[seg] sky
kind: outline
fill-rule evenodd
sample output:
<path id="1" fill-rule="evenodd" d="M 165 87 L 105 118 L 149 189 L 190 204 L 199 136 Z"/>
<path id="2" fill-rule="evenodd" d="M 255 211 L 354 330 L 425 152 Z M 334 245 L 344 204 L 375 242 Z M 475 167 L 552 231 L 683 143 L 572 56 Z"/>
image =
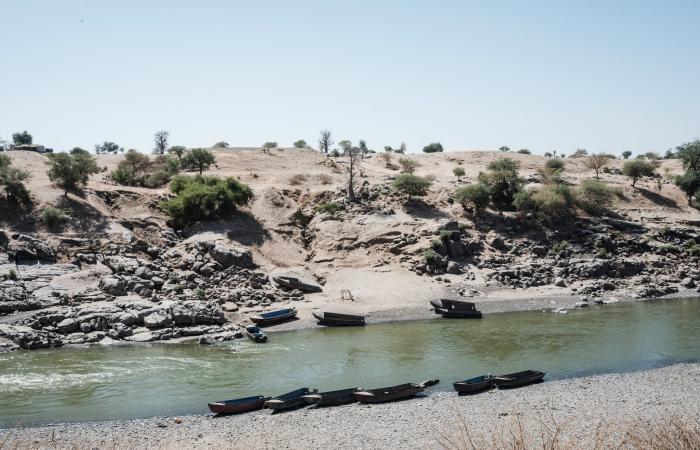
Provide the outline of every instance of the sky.
<path id="1" fill-rule="evenodd" d="M 163 129 L 170 131 L 170 144 L 206 148 L 223 139 L 233 146 L 259 146 L 270 140 L 287 147 L 300 138 L 316 147 L 320 129 L 331 129 L 336 141 L 365 139 L 370 148 L 397 147 L 404 141 L 412 153 L 431 142 L 441 142 L 446 151 L 528 148 L 535 153 L 551 152 L 570 153 L 578 147 L 593 152 L 660 152 L 700 136 L 700 1 L 479 1 L 278 1 L 0 0 L 0 137 L 10 141 L 12 133 L 27 129 L 38 143 L 63 151 L 78 146 L 89 149 L 106 140 L 149 153 L 153 147 L 153 132 Z"/>

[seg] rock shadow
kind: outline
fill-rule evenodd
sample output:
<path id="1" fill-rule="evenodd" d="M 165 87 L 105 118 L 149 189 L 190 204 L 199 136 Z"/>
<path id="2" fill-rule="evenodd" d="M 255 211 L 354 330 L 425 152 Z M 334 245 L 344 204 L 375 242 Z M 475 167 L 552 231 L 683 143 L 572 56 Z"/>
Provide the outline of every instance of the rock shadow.
<path id="1" fill-rule="evenodd" d="M 654 192 L 644 188 L 638 187 L 637 190 L 642 196 L 656 204 L 660 206 L 678 209 L 679 207 L 676 201 L 674 200 Z"/>

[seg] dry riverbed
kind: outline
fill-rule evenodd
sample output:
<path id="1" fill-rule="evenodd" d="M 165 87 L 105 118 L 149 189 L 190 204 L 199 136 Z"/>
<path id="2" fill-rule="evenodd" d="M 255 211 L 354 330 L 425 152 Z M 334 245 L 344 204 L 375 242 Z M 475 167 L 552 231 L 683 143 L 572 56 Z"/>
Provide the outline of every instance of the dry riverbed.
<path id="1" fill-rule="evenodd" d="M 613 436 L 632 423 L 659 422 L 675 415 L 688 419 L 700 418 L 700 364 L 694 363 L 623 374 L 609 374 L 549 382 L 510 391 L 493 391 L 474 396 L 459 397 L 452 393 L 434 393 L 426 397 L 395 403 L 368 406 L 357 404 L 333 408 L 317 409 L 311 408 L 276 414 L 265 410 L 243 415 L 215 418 L 208 416 L 157 417 L 148 419 L 55 425 L 32 428 L 18 428 L 0 432 L 0 448 L 201 448 L 214 447 L 255 449 L 264 448 L 367 448 L 441 448 L 447 438 L 455 438 L 460 427 L 465 425 L 474 439 L 521 425 L 527 429 L 540 430 L 544 424 L 551 427 L 557 424 L 563 426 L 560 436 L 565 442 L 576 444 L 576 448 L 589 448 L 598 429 Z"/>

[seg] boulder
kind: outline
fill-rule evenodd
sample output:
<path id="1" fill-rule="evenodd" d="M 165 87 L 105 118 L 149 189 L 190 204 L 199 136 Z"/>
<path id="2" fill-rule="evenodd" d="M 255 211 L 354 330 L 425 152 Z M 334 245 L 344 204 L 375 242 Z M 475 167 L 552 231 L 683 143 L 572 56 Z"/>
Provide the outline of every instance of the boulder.
<path id="1" fill-rule="evenodd" d="M 153 275 L 152 271 L 149 268 L 142 266 L 137 269 L 134 273 L 135 276 L 145 280 L 149 280 L 152 279 Z"/>
<path id="2" fill-rule="evenodd" d="M 216 244 L 209 248 L 209 254 L 214 260 L 225 268 L 233 266 L 247 268 L 253 268 L 254 265 L 250 251 L 242 247 L 237 246 L 233 247 L 220 244 Z"/>
<path id="3" fill-rule="evenodd" d="M 144 318 L 144 324 L 148 329 L 160 328 L 171 325 L 171 320 L 167 315 L 162 312 L 157 312 L 152 314 L 151 314 Z"/>
<path id="4" fill-rule="evenodd" d="M 66 318 L 58 323 L 56 327 L 60 332 L 65 333 L 71 333 L 77 331 L 79 327 L 79 323 L 74 319 L 70 318 Z"/>
<path id="5" fill-rule="evenodd" d="M 554 282 L 554 285 L 558 287 L 567 287 L 567 283 L 566 282 L 563 278 L 559 277 L 557 277 Z"/>
<path id="6" fill-rule="evenodd" d="M 682 279 L 680 283 L 682 287 L 690 289 L 695 287 L 696 285 L 695 280 L 694 282 L 693 278 L 687 277 L 683 279 Z"/>
<path id="7" fill-rule="evenodd" d="M 101 289 L 106 293 L 110 295 L 117 296 L 122 296 L 127 295 L 126 282 L 122 278 L 111 275 L 101 277 L 99 285 Z"/>

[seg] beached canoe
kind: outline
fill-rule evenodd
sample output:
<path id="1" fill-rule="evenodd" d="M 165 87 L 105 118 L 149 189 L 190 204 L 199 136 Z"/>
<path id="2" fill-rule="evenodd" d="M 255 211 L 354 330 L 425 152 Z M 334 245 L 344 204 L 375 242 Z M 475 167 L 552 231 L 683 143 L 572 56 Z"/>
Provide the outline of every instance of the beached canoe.
<path id="1" fill-rule="evenodd" d="M 427 387 L 439 383 L 439 380 L 427 380 L 421 383 L 408 383 L 395 386 L 376 389 L 360 390 L 354 393 L 355 397 L 359 403 L 380 403 L 400 400 L 412 397 L 421 392 Z"/>
<path id="2" fill-rule="evenodd" d="M 261 329 L 256 326 L 246 326 L 246 335 L 252 340 L 257 343 L 262 343 L 266 342 L 268 338 L 267 334 L 262 331 Z"/>
<path id="3" fill-rule="evenodd" d="M 223 401 L 208 403 L 208 406 L 211 412 L 215 414 L 237 414 L 262 409 L 265 403 L 268 398 L 261 396 L 252 396 L 254 397 L 249 397 Z"/>
<path id="4" fill-rule="evenodd" d="M 357 401 L 354 395 L 358 390 L 357 388 L 350 388 L 346 389 L 309 394 L 304 396 L 308 403 L 318 407 L 325 406 L 334 406 L 352 403 Z"/>
<path id="5" fill-rule="evenodd" d="M 449 318 L 482 318 L 482 313 L 476 309 L 475 303 L 462 301 L 445 299 L 439 299 L 437 300 L 431 300 L 430 302 L 434 309 L 435 313 L 440 314 L 444 317 Z"/>
<path id="6" fill-rule="evenodd" d="M 292 307 L 269 312 L 260 314 L 256 316 L 252 316 L 250 320 L 259 325 L 268 325 L 281 322 L 287 320 L 291 319 L 295 317 L 297 313 L 296 309 Z"/>
<path id="7" fill-rule="evenodd" d="M 494 377 L 494 384 L 500 389 L 514 388 L 531 384 L 542 381 L 545 374 L 544 372 L 531 370 L 519 372 Z"/>
<path id="8" fill-rule="evenodd" d="M 472 310 L 450 309 L 435 308 L 435 312 L 442 315 L 445 318 L 475 319 L 479 319 L 483 317 L 481 311 Z"/>
<path id="9" fill-rule="evenodd" d="M 461 381 L 454 382 L 453 385 L 454 389 L 458 392 L 468 394 L 475 393 L 487 390 L 493 387 L 493 375 L 483 375 L 481 376 L 475 377 Z"/>
<path id="10" fill-rule="evenodd" d="M 357 315 L 343 314 L 327 312 L 320 313 L 322 314 L 312 313 L 312 314 L 317 320 L 319 324 L 329 326 L 365 326 L 365 320 L 364 316 Z"/>
<path id="11" fill-rule="evenodd" d="M 281 410 L 298 408 L 307 404 L 307 400 L 303 397 L 310 394 L 314 394 L 318 391 L 310 391 L 309 388 L 303 388 L 275 397 L 266 401 L 264 405 L 267 408 L 274 410 Z"/>
<path id="12" fill-rule="evenodd" d="M 307 292 L 311 293 L 322 292 L 322 287 L 316 284 L 303 281 L 295 277 L 287 276 L 273 276 L 272 278 L 274 282 L 280 286 L 284 287 L 288 289 L 298 289 Z"/>

